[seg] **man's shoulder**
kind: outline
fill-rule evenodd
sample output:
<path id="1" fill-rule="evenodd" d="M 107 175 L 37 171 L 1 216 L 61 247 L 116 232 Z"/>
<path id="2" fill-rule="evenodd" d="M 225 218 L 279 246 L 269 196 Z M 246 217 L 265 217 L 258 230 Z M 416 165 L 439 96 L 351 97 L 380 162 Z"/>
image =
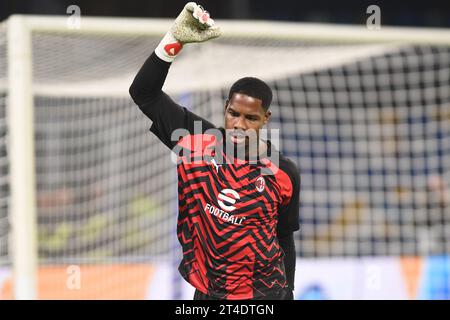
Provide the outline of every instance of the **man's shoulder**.
<path id="1" fill-rule="evenodd" d="M 294 190 L 298 189 L 300 186 L 300 172 L 296 163 L 291 159 L 287 157 L 280 153 L 279 158 L 279 167 L 280 171 L 285 173 L 291 182 L 291 184 Z"/>
<path id="2" fill-rule="evenodd" d="M 291 159 L 287 157 L 280 152 L 279 155 L 279 169 L 286 173 L 288 175 L 292 182 L 300 182 L 300 172 L 299 168 L 295 162 Z"/>

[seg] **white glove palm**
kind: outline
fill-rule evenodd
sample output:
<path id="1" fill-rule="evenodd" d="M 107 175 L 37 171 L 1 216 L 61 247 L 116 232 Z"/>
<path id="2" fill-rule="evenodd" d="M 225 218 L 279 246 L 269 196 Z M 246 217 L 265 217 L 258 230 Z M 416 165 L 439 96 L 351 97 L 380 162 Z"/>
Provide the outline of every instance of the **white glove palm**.
<path id="1" fill-rule="evenodd" d="M 221 31 L 219 27 L 215 26 L 214 20 L 210 18 L 209 13 L 194 2 L 188 2 L 173 24 L 170 30 L 165 36 L 155 51 L 159 58 L 168 62 L 172 62 L 182 48 L 183 44 L 190 43 L 195 43 L 202 42 L 219 37 L 221 35 Z"/>

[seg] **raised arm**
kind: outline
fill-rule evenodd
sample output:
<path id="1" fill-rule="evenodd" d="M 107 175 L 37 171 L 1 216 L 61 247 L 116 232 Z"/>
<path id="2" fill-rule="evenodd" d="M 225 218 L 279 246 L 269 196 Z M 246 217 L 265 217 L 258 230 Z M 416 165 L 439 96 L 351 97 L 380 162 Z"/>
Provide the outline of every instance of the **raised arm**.
<path id="1" fill-rule="evenodd" d="M 204 125 L 204 130 L 214 127 L 212 124 L 177 104 L 165 93 L 162 90 L 170 66 L 173 61 L 180 52 L 184 44 L 195 42 L 203 42 L 220 36 L 220 29 L 214 25 L 214 21 L 209 16 L 208 12 L 193 2 L 189 2 L 184 8 L 160 43 L 155 50 L 145 62 L 137 74 L 129 89 L 129 92 L 133 100 L 144 114 L 153 121 L 151 131 L 165 144 L 172 149 L 175 144 L 171 139 L 171 135 L 174 130 L 181 128 L 186 129 L 190 132 L 193 131 L 195 121 L 202 121 Z"/>
<path id="2" fill-rule="evenodd" d="M 174 103 L 170 98 L 164 96 L 162 89 L 164 83 L 171 63 L 162 60 L 153 52 L 143 65 L 135 77 L 133 82 L 129 89 L 129 92 L 134 102 L 138 105 L 142 112 L 152 119 L 152 105 L 156 108 L 160 106 L 155 103 L 157 99 L 163 100 L 167 103 Z"/>

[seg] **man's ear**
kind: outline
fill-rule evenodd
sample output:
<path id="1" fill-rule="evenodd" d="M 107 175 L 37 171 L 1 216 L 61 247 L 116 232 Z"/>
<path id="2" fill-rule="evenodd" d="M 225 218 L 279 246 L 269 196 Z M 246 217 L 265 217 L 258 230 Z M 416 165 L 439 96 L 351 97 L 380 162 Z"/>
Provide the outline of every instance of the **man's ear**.
<path id="1" fill-rule="evenodd" d="M 225 102 L 224 109 L 224 113 L 225 113 L 229 103 L 229 99 L 228 98 Z"/>
<path id="2" fill-rule="evenodd" d="M 270 110 L 268 110 L 265 112 L 264 119 L 264 125 L 266 125 L 270 118 L 272 114 Z"/>

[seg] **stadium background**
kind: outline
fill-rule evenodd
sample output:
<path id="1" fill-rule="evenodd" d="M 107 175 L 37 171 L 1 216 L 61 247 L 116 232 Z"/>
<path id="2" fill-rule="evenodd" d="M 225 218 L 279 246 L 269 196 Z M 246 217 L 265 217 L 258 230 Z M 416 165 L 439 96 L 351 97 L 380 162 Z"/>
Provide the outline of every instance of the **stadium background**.
<path id="1" fill-rule="evenodd" d="M 303 180 L 301 220 L 301 231 L 296 234 L 297 254 L 296 299 L 450 299 L 450 261 L 448 256 L 450 240 L 450 162 L 449 47 L 413 46 L 359 57 L 355 62 L 324 66 L 323 70 L 290 74 L 270 82 L 276 91 L 274 126 L 281 126 L 282 150 L 300 166 Z M 142 161 L 161 160 L 165 151 L 145 131 L 146 122 L 132 111 L 132 103 L 125 99 L 100 99 L 93 97 L 63 97 L 40 96 L 35 98 L 38 170 L 39 298 L 132 298 L 169 299 L 190 298 L 193 292 L 176 274 L 175 203 L 169 190 L 175 186 L 175 172 L 170 173 L 170 163 L 147 168 L 145 177 L 114 176 L 119 170 L 142 166 Z M 204 5 L 218 18 L 330 23 L 365 24 L 367 5 L 374 4 L 381 6 L 382 26 L 450 27 L 450 4 L 444 1 L 412 2 L 362 2 L 358 1 L 328 2 L 239 1 L 223 2 L 204 1 Z M 184 1 L 49 1 L 1 1 L 0 19 L 5 19 L 12 13 L 64 15 L 68 5 L 79 4 L 83 16 L 173 17 L 183 5 Z M 37 37 L 36 52 L 42 51 L 36 62 L 36 77 L 57 82 L 94 78 L 95 69 L 84 68 L 82 73 L 62 66 L 72 64 L 77 54 L 64 58 L 53 52 L 65 42 L 57 35 Z M 114 67 L 128 71 L 143 62 L 149 49 L 157 43 L 157 38 L 144 40 L 138 38 L 112 45 L 105 41 L 75 39 L 81 57 L 83 51 L 97 49 L 102 53 L 132 42 L 133 53 L 123 52 L 114 57 Z M 10 263 L 7 180 L 3 179 L 1 192 L 0 233 L 0 298 L 12 298 L 12 272 Z M 179 93 L 176 98 L 204 116 L 220 121 L 220 115 L 217 111 L 226 92 L 221 88 L 213 92 Z M 115 139 L 126 141 L 131 135 L 138 139 L 132 149 L 119 149 L 130 152 L 149 143 L 153 152 L 150 158 L 138 156 L 125 162 L 110 160 L 117 152 L 111 141 Z M 67 265 L 81 265 L 81 290 L 71 290 L 67 288 Z M 89 163 L 88 152 L 95 154 L 98 172 L 93 171 L 87 180 L 76 175 L 76 170 Z M 371 82 L 386 84 L 392 92 L 391 96 L 360 94 L 371 91 Z M 105 111 L 114 115 L 108 122 L 107 135 L 95 134 L 105 129 L 106 122 L 95 122 Z M 64 70 L 55 75 L 45 67 L 48 61 L 58 61 L 53 72 Z M 8 162 L 2 161 L 2 176 L 8 176 Z M 94 68 L 99 62 L 96 56 L 86 61 Z M 2 124 L 1 138 L 7 137 L 6 125 Z M 2 159 L 8 156 L 2 140 Z M 131 190 L 126 194 L 119 192 L 124 185 Z M 104 63 L 102 73 L 113 72 Z M 130 59 L 125 66 L 120 64 L 121 59 Z M 0 70 L 7 70 L 0 60 Z M 276 44 L 281 47 L 299 44 Z M 61 179 L 63 172 L 72 173 Z M 375 88 L 383 93 L 383 86 Z"/>

